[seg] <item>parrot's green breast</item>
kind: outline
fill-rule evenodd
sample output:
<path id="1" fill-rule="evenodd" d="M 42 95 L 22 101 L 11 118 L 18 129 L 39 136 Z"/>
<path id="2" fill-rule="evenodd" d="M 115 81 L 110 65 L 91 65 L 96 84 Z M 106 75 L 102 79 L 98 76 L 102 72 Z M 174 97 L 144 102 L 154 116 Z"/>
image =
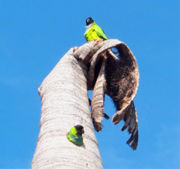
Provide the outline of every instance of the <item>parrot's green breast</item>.
<path id="1" fill-rule="evenodd" d="M 83 145 L 83 137 L 79 135 L 77 135 L 77 131 L 75 127 L 72 127 L 67 136 L 68 140 L 75 144 L 79 146 Z"/>
<path id="2" fill-rule="evenodd" d="M 107 39 L 107 37 L 102 29 L 95 23 L 88 29 L 87 29 L 85 33 L 84 34 L 85 39 L 88 41 L 92 41 L 96 39 L 105 39 L 103 40 Z"/>

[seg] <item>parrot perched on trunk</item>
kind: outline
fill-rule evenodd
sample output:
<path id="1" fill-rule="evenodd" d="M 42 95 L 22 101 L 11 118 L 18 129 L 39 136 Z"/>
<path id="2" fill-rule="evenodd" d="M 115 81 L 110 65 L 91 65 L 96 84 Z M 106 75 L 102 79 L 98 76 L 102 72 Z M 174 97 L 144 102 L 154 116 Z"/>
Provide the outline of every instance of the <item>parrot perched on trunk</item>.
<path id="1" fill-rule="evenodd" d="M 96 39 L 100 39 L 104 40 L 108 39 L 101 27 L 96 24 L 94 20 L 90 17 L 89 16 L 86 20 L 86 30 L 84 34 L 85 39 L 88 41 L 92 41 Z"/>
<path id="2" fill-rule="evenodd" d="M 67 138 L 69 141 L 79 146 L 83 145 L 83 139 L 82 134 L 84 133 L 84 129 L 83 126 L 79 125 L 75 125 L 77 126 L 73 126 L 68 133 Z"/>

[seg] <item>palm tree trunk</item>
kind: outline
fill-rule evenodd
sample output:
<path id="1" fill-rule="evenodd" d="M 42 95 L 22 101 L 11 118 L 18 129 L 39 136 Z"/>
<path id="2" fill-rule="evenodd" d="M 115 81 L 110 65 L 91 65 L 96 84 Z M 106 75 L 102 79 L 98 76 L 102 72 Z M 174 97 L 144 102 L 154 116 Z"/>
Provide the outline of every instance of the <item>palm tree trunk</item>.
<path id="1" fill-rule="evenodd" d="M 96 139 L 93 128 L 91 117 L 89 110 L 88 89 L 95 89 L 93 96 L 92 105 L 93 110 L 99 110 L 93 114 L 94 121 L 100 123 L 105 115 L 103 110 L 104 100 L 104 93 L 108 93 L 104 86 L 104 82 L 108 83 L 108 79 L 105 79 L 105 67 L 103 66 L 97 78 L 95 75 L 97 63 L 102 53 L 114 47 L 118 49 L 119 53 L 122 53 L 125 58 L 135 69 L 131 72 L 134 78 L 135 82 L 137 82 L 133 89 L 134 94 L 130 101 L 133 101 L 138 85 L 138 71 L 135 58 L 127 46 L 119 40 L 113 39 L 115 40 L 107 40 L 100 43 L 95 41 L 87 43 L 78 48 L 73 48 L 68 51 L 58 63 L 49 75 L 44 80 L 39 89 L 39 93 L 41 97 L 42 105 L 40 127 L 40 131 L 36 149 L 32 163 L 32 169 L 43 169 L 47 168 L 56 169 L 103 169 L 103 167 Z M 137 114 L 133 102 L 131 102 L 133 106 L 129 107 L 131 112 L 125 112 L 124 117 L 126 122 L 123 128 L 123 130 L 128 127 L 128 131 L 133 134 L 129 141 L 128 139 L 128 144 L 134 139 L 132 146 L 133 150 L 137 148 L 138 135 Z M 83 125 L 85 132 L 83 136 L 84 140 L 84 146 L 77 146 L 67 140 L 66 136 L 70 129 L 77 124 Z M 116 61 L 118 60 L 112 53 L 111 55 Z M 98 99 L 94 98 L 98 95 Z M 96 82 L 94 87 L 93 82 Z"/>
<path id="2" fill-rule="evenodd" d="M 41 112 L 40 131 L 37 144 L 36 150 L 33 158 L 32 165 L 32 169 L 42 169 L 47 168 L 56 169 L 103 169 L 102 163 L 100 155 L 96 138 L 93 129 L 89 107 L 87 87 L 87 74 L 86 65 L 78 61 L 73 55 L 75 49 L 70 49 L 63 57 L 58 63 L 52 71 L 45 79 L 41 85 L 39 89 L 39 93 L 41 97 L 42 105 Z M 83 136 L 84 140 L 84 146 L 77 146 L 73 144 L 67 140 L 66 136 L 71 127 L 80 123 L 84 128 L 85 132 Z"/>

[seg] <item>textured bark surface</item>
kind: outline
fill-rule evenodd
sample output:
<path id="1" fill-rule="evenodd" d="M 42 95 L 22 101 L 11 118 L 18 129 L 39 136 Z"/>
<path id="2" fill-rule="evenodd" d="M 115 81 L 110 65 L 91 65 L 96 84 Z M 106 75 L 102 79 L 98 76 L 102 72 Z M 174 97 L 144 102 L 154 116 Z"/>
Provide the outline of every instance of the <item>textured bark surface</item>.
<path id="1" fill-rule="evenodd" d="M 93 113 L 92 114 L 93 120 L 99 124 L 102 122 L 103 117 L 107 117 L 104 113 L 104 94 L 106 93 L 110 95 L 112 99 L 114 99 L 110 92 L 111 92 L 107 87 L 108 82 L 110 82 L 105 73 L 107 64 L 103 59 L 99 68 L 99 61 L 102 56 L 102 54 L 108 52 L 108 57 L 112 58 L 112 63 L 118 61 L 118 58 L 108 49 L 115 47 L 121 48 L 119 52 L 130 52 L 126 45 L 117 39 L 112 40 L 107 40 L 100 43 L 96 41 L 90 42 L 83 45 L 78 48 L 76 47 L 69 50 L 62 58 L 50 73 L 44 80 L 39 89 L 42 104 L 41 113 L 40 130 L 36 149 L 32 163 L 32 169 L 42 169 L 47 168 L 56 169 L 103 169 L 103 167 L 100 155 L 96 138 L 94 133 L 91 116 L 89 109 L 88 93 L 88 89 L 94 89 L 92 104 Z M 127 143 L 132 143 L 131 147 L 136 150 L 138 138 L 138 128 L 137 113 L 133 101 L 137 89 L 137 85 L 135 91 L 121 111 L 123 115 L 122 117 L 125 121 L 125 124 L 122 130 L 128 128 L 128 131 L 133 134 Z M 84 142 L 84 146 L 76 146 L 67 140 L 66 136 L 71 127 L 80 123 L 84 128 L 85 133 L 83 134 Z M 101 130 L 101 124 L 98 129 Z M 138 75 L 138 71 L 134 73 Z M 96 72 L 97 67 L 99 71 Z"/>
<path id="2" fill-rule="evenodd" d="M 94 87 L 94 89 L 92 99 L 91 105 L 92 111 L 92 117 L 94 126 L 97 131 L 100 131 L 102 128 L 101 123 L 103 119 L 104 115 L 104 103 L 105 87 L 105 73 L 104 75 L 105 69 L 104 71 L 105 67 L 105 61 L 103 61 L 101 67 L 100 71 L 95 84 Z"/>
<path id="3" fill-rule="evenodd" d="M 37 145 L 32 164 L 32 169 L 42 169 L 46 168 L 57 169 L 101 169 L 103 168 L 101 159 L 95 135 L 93 129 L 89 107 L 86 75 L 87 73 L 86 66 L 79 62 L 77 60 L 73 55 L 73 49 L 71 49 L 59 62 L 52 71 L 45 79 L 41 85 L 39 89 L 39 93 L 41 97 L 42 103 L 42 108 L 40 126 L 40 131 L 38 139 Z M 73 144 L 67 140 L 66 136 L 71 127 L 77 124 L 80 124 L 84 126 L 85 132 L 83 136 L 84 140 L 84 146 L 79 147 Z"/>

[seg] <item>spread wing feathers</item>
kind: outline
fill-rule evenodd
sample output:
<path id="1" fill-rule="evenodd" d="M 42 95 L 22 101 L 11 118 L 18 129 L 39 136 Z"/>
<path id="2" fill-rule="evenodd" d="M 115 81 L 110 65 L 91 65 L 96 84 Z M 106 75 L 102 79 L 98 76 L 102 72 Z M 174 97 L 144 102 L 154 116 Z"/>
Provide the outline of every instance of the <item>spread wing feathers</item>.
<path id="1" fill-rule="evenodd" d="M 130 105 L 131 102 L 134 98 L 136 94 L 138 88 L 139 78 L 139 73 L 135 57 L 134 56 L 128 47 L 124 44 L 123 44 L 119 46 L 118 51 L 120 55 L 120 60 L 114 62 L 115 66 L 116 64 L 116 69 L 113 70 L 113 76 L 114 75 L 112 83 L 115 83 L 111 86 L 118 86 L 117 91 L 117 93 L 114 97 L 114 89 L 108 91 L 114 102 L 116 106 L 117 110 L 116 114 L 114 114 L 113 119 L 113 123 L 116 124 L 120 122 L 124 117 L 126 112 L 126 108 Z M 113 65 L 111 65 L 112 69 L 113 69 Z M 111 79 L 110 82 L 111 84 Z"/>
<path id="2" fill-rule="evenodd" d="M 127 142 L 127 144 L 131 146 L 133 150 L 136 150 L 138 143 L 138 124 L 137 113 L 136 109 L 134 105 L 134 104 L 133 100 L 128 107 L 127 107 L 125 111 L 126 111 L 125 114 L 124 119 L 125 123 L 121 130 L 123 131 L 127 128 L 128 128 L 128 132 L 132 135 L 131 136 Z"/>
<path id="3" fill-rule="evenodd" d="M 137 113 L 133 101 L 137 91 L 139 79 L 139 73 L 138 68 L 135 57 L 127 46 L 122 42 L 117 42 L 114 40 L 109 40 L 102 42 L 104 44 L 102 48 L 97 51 L 94 57 L 91 61 L 93 63 L 90 67 L 90 75 L 93 71 L 91 69 L 95 70 L 95 66 L 98 63 L 93 60 L 98 60 L 102 52 L 106 52 L 105 63 L 105 67 L 103 63 L 98 75 L 99 76 L 92 76 L 96 82 L 94 87 L 92 103 L 92 116 L 96 130 L 100 130 L 102 128 L 101 124 L 104 114 L 104 94 L 108 94 L 112 99 L 116 107 L 117 111 L 114 115 L 112 120 L 114 124 L 118 124 L 124 118 L 125 123 L 122 129 L 123 132 L 127 128 L 131 136 L 127 142 L 134 150 L 137 148 L 138 140 L 138 128 Z M 110 47 L 109 46 L 117 48 L 118 52 L 120 55 L 120 59 L 116 59 L 116 58 L 112 56 L 112 53 L 108 51 Z"/>
<path id="4" fill-rule="evenodd" d="M 98 36 L 101 38 L 105 40 L 108 39 L 103 30 L 102 31 L 102 27 L 101 29 L 98 25 L 96 25 L 95 30 Z"/>
<path id="5" fill-rule="evenodd" d="M 101 123 L 104 116 L 107 119 L 109 119 L 109 116 L 104 113 L 104 96 L 105 78 L 104 72 L 105 66 L 105 60 L 103 60 L 100 71 L 95 83 L 94 88 L 92 100 L 91 104 L 92 112 L 92 118 L 95 130 L 98 131 L 100 131 L 102 128 Z"/>

